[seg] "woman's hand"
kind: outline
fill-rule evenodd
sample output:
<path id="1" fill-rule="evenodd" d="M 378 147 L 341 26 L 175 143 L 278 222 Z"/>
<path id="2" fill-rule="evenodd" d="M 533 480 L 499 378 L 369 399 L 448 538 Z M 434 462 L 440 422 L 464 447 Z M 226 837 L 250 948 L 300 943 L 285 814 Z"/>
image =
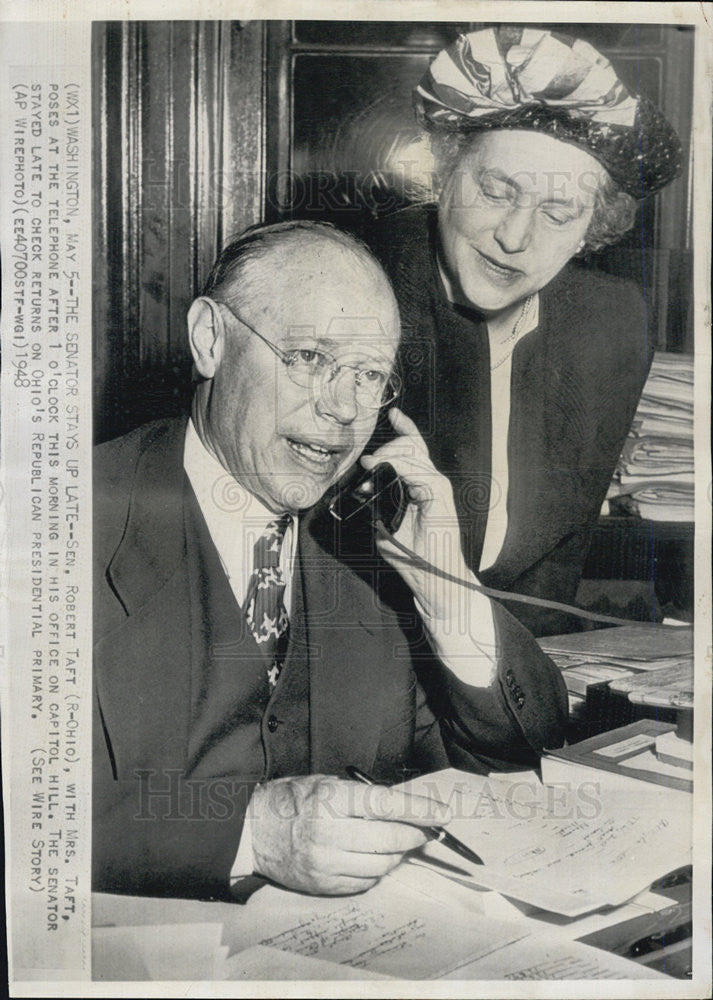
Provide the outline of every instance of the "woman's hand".
<path id="1" fill-rule="evenodd" d="M 361 464 L 369 471 L 382 462 L 388 462 L 403 481 L 410 502 L 402 524 L 394 537 L 428 562 L 457 577 L 475 582 L 475 577 L 467 568 L 462 552 L 460 530 L 450 481 L 438 472 L 431 461 L 427 447 L 414 422 L 396 407 L 392 407 L 388 414 L 390 422 L 399 436 L 381 447 L 371 455 L 361 457 Z M 434 619 L 458 618 L 458 607 L 469 597 L 468 592 L 457 584 L 445 580 L 419 567 L 390 541 L 379 537 L 377 544 L 380 553 L 399 573 L 413 592 L 425 614 Z"/>

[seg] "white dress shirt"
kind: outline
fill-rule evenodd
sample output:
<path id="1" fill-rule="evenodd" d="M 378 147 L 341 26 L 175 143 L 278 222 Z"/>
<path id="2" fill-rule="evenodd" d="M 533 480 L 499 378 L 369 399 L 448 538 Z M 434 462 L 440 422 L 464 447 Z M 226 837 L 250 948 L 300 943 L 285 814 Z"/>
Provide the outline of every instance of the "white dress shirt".
<path id="1" fill-rule="evenodd" d="M 521 327 L 514 338 L 510 336 L 520 319 L 519 312 L 514 317 L 506 314 L 505 320 L 495 316 L 486 323 L 490 345 L 491 387 L 491 485 L 489 507 L 479 571 L 485 570 L 494 564 L 502 549 L 508 526 L 507 505 L 509 483 L 508 442 L 511 395 L 512 354 L 517 343 L 539 325 L 539 295 L 535 293 L 526 314 L 522 318 Z M 443 287 L 450 302 L 462 304 L 472 308 L 472 304 L 461 299 L 457 293 L 442 262 L 438 258 L 437 265 Z"/>
<path id="2" fill-rule="evenodd" d="M 479 570 L 483 571 L 493 565 L 501 552 L 508 526 L 507 504 L 509 481 L 508 443 L 511 397 L 512 354 L 518 342 L 539 325 L 539 296 L 535 295 L 528 314 L 516 337 L 504 343 L 501 332 L 493 321 L 487 322 L 490 345 L 491 377 L 491 484 L 489 509 Z M 509 328 L 504 335 L 512 331 L 512 325 L 508 324 Z"/>
<path id="3" fill-rule="evenodd" d="M 184 448 L 184 467 L 237 602 L 243 606 L 253 568 L 255 543 L 270 522 L 279 516 L 267 508 L 251 493 L 236 481 L 202 443 L 191 420 L 189 419 Z M 294 514 L 292 522 L 286 529 L 280 554 L 280 564 L 286 584 L 283 600 L 289 615 L 291 608 L 292 580 L 297 544 L 297 518 Z"/>

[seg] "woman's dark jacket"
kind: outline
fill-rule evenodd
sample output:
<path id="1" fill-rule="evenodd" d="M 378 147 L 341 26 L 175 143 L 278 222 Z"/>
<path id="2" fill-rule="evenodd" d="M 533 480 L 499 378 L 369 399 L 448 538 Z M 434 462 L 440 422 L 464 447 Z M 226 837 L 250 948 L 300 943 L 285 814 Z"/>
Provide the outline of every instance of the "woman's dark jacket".
<path id="1" fill-rule="evenodd" d="M 647 333 L 646 310 L 640 293 L 633 283 L 570 262 L 540 293 L 539 326 L 517 343 L 512 358 L 510 426 L 508 440 L 508 527 L 503 547 L 494 565 L 479 575 L 482 582 L 495 588 L 567 602 L 574 601 L 589 541 L 645 381 L 653 349 Z M 399 404 L 418 423 L 436 466 L 452 480 L 468 563 L 477 573 L 482 549 L 490 495 L 491 409 L 488 335 L 483 317 L 448 302 L 436 265 L 438 239 L 436 206 L 421 204 L 388 216 L 362 233 L 391 278 L 400 307 L 403 329 L 399 360 L 405 389 Z M 579 628 L 578 621 L 564 614 L 511 602 L 508 608 L 536 634 L 552 634 Z"/>

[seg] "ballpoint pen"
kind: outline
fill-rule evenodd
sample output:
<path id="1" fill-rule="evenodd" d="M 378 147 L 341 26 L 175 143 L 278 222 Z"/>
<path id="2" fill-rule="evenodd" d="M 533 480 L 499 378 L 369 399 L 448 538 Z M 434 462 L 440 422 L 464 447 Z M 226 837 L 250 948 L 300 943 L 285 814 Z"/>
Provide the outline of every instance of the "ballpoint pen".
<path id="1" fill-rule="evenodd" d="M 441 843 L 472 863 L 480 865 L 484 864 L 483 860 L 473 851 L 442 827 L 438 826 L 422 827 L 426 833 L 431 834 L 433 838 Z M 367 785 L 378 785 L 379 783 L 361 770 L 353 766 L 346 766 L 346 773 L 353 779 Z"/>

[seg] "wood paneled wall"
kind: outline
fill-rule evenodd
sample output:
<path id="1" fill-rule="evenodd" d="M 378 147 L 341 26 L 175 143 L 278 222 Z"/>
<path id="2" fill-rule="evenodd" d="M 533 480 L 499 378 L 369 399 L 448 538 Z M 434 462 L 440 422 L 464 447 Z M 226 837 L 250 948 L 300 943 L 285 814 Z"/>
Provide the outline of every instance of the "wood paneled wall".
<path id="1" fill-rule="evenodd" d="M 95 440 L 102 441 L 154 417 L 181 410 L 190 388 L 190 365 L 184 325 L 187 306 L 200 290 L 224 238 L 262 219 L 264 196 L 264 23 L 214 22 L 110 22 L 94 26 L 94 300 Z"/>

